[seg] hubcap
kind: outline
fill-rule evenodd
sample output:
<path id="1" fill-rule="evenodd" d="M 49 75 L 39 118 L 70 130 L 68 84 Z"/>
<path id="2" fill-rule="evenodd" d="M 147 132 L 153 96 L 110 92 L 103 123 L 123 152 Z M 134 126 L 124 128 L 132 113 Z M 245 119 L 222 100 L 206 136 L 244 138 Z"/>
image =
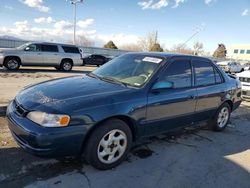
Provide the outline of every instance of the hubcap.
<path id="1" fill-rule="evenodd" d="M 18 62 L 16 60 L 12 59 L 8 61 L 7 65 L 9 69 L 16 69 L 18 66 Z"/>
<path id="2" fill-rule="evenodd" d="M 122 157 L 127 147 L 127 138 L 126 134 L 123 131 L 116 129 L 109 132 L 104 136 L 103 137 L 99 143 L 97 152 L 98 158 L 100 161 L 106 164 L 110 164 L 115 162 Z"/>
<path id="3" fill-rule="evenodd" d="M 222 128 L 226 125 L 229 118 L 229 109 L 227 107 L 223 107 L 225 108 L 222 108 L 218 116 L 217 123 L 220 128 Z"/>
<path id="4" fill-rule="evenodd" d="M 72 64 L 67 62 L 63 64 L 64 71 L 65 70 L 70 70 L 72 66 L 70 65 Z"/>

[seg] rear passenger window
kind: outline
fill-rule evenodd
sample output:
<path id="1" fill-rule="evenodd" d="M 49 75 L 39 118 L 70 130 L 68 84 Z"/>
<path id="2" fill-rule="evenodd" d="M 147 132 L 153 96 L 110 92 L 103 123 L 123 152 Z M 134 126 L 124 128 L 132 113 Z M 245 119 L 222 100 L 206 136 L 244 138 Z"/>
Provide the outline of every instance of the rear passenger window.
<path id="1" fill-rule="evenodd" d="M 55 45 L 42 45 L 42 51 L 47 52 L 58 52 L 58 47 Z"/>
<path id="2" fill-rule="evenodd" d="M 166 81 L 173 82 L 174 86 L 174 88 L 180 88 L 191 87 L 192 85 L 191 65 L 191 64 L 189 60 L 176 60 L 168 66 L 166 70 L 161 79 L 161 81 Z"/>
<path id="3" fill-rule="evenodd" d="M 195 72 L 195 82 L 196 86 L 202 86 L 211 85 L 216 83 L 215 78 L 214 69 L 212 65 L 209 62 L 203 61 L 194 60 L 193 63 L 194 68 Z"/>
<path id="4" fill-rule="evenodd" d="M 63 46 L 62 47 L 65 53 L 79 53 L 79 49 L 77 47 Z"/>
<path id="5" fill-rule="evenodd" d="M 216 68 L 214 68 L 215 78 L 216 84 L 222 83 L 223 81 L 219 72 Z"/>

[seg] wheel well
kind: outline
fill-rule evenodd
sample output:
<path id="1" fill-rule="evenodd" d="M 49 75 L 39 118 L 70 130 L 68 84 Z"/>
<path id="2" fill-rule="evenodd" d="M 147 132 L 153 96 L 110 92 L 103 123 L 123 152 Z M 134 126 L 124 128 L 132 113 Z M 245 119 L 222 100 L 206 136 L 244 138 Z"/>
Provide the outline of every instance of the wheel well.
<path id="1" fill-rule="evenodd" d="M 20 57 L 16 56 L 7 56 L 5 57 L 3 63 L 4 61 L 4 65 L 6 63 L 6 59 L 9 58 L 16 58 L 19 62 L 21 65 L 21 61 Z"/>
<path id="2" fill-rule="evenodd" d="M 231 109 L 232 112 L 233 108 L 233 102 L 230 100 L 225 101 L 223 104 L 226 103 L 228 103 Z"/>
<path id="3" fill-rule="evenodd" d="M 63 61 L 70 61 L 72 64 L 73 66 L 73 60 L 69 58 L 65 58 L 61 60 L 61 64 Z"/>
<path id="4" fill-rule="evenodd" d="M 92 127 L 88 132 L 85 139 L 84 140 L 82 145 L 82 149 L 81 153 L 82 152 L 84 151 L 84 147 L 85 145 L 88 141 L 94 130 L 99 127 L 102 123 L 108 120 L 114 119 L 118 119 L 126 123 L 130 129 L 132 134 L 132 138 L 134 142 L 136 139 L 136 134 L 135 121 L 129 117 L 127 116 L 121 115 L 117 115 L 119 116 L 115 116 L 107 118 L 99 122 Z"/>

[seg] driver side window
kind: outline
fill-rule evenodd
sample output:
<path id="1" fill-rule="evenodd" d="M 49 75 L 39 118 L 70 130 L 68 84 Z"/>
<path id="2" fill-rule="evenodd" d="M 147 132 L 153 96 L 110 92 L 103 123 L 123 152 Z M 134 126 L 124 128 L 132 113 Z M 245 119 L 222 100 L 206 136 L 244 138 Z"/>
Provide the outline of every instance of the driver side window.
<path id="1" fill-rule="evenodd" d="M 33 51 L 31 52 L 41 51 L 41 45 L 35 44 L 30 44 L 30 45 L 25 48 L 29 47 L 28 48 L 27 52 L 28 51 Z"/>
<path id="2" fill-rule="evenodd" d="M 163 73 L 161 78 L 160 81 L 163 81 L 172 82 L 174 88 L 184 88 L 191 87 L 192 85 L 192 79 L 191 64 L 189 60 L 181 59 L 179 60 L 175 60 L 169 65 L 168 66 L 164 73 Z"/>

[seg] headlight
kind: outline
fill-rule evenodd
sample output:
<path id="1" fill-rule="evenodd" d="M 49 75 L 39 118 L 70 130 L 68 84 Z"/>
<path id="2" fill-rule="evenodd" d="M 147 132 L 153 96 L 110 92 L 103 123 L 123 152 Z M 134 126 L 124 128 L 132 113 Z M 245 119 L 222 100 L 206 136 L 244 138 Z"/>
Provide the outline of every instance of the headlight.
<path id="1" fill-rule="evenodd" d="M 56 114 L 48 114 L 44 112 L 34 111 L 28 113 L 27 118 L 36 123 L 42 126 L 47 127 L 64 127 L 68 125 L 70 121 L 70 117 L 68 115 Z"/>

